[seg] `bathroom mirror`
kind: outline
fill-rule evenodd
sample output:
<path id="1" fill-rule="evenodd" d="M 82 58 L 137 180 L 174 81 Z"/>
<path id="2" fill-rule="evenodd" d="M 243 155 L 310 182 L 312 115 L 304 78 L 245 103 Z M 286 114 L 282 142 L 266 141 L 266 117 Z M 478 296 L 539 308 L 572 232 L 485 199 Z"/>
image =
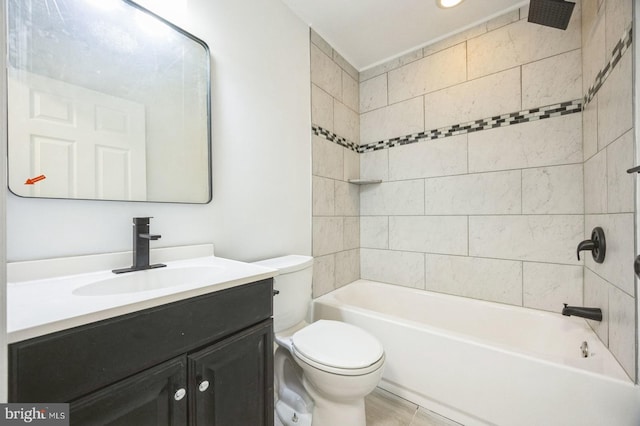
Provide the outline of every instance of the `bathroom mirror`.
<path id="1" fill-rule="evenodd" d="M 18 196 L 31 197 L 195 203 L 207 203 L 211 200 L 210 125 L 210 59 L 207 44 L 128 0 L 7 0 L 8 106 L 8 157 L 9 189 Z"/>

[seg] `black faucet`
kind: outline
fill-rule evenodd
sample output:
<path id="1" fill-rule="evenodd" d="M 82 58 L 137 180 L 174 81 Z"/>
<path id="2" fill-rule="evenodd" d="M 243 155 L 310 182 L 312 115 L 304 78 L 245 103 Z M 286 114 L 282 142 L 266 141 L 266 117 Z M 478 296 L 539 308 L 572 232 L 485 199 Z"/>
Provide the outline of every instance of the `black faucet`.
<path id="1" fill-rule="evenodd" d="M 564 307 L 562 311 L 562 315 L 567 316 L 576 316 L 592 320 L 598 321 L 602 321 L 602 312 L 600 308 L 582 307 L 568 306 L 568 304 L 564 303 Z"/>
<path id="2" fill-rule="evenodd" d="M 150 241 L 160 239 L 162 235 L 152 234 L 149 233 L 149 221 L 150 217 L 137 217 L 133 219 L 133 264 L 130 268 L 115 269 L 111 271 L 117 274 L 142 270 L 159 268 L 167 266 L 164 264 L 156 264 L 150 265 L 149 261 Z"/>

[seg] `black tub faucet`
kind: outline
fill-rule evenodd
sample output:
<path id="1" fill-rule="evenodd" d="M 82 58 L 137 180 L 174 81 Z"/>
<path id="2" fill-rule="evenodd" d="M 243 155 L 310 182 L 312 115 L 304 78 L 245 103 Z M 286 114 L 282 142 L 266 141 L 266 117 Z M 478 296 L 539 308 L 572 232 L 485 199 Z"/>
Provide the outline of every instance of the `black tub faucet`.
<path id="1" fill-rule="evenodd" d="M 150 230 L 149 221 L 151 217 L 135 217 L 133 220 L 133 264 L 130 268 L 115 269 L 111 271 L 117 274 L 142 270 L 165 267 L 167 265 L 161 264 L 149 264 L 150 241 L 160 239 L 162 235 L 156 234 L 150 234 Z"/>
<path id="2" fill-rule="evenodd" d="M 600 308 L 582 307 L 568 306 L 568 304 L 564 303 L 564 307 L 562 311 L 562 315 L 567 316 L 576 316 L 592 320 L 598 321 L 602 321 L 602 312 Z"/>

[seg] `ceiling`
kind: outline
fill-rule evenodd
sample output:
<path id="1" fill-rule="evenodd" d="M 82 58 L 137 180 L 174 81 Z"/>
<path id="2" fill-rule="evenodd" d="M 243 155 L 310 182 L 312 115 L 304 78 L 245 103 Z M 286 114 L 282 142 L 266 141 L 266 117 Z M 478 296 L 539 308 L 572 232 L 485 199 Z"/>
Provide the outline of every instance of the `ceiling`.
<path id="1" fill-rule="evenodd" d="M 281 0 L 296 14 L 328 42 L 359 71 L 369 68 L 417 48 L 430 44 L 494 17 L 528 4 L 528 0 L 467 0 L 458 6 L 451 9 L 440 9 L 433 0 Z"/>

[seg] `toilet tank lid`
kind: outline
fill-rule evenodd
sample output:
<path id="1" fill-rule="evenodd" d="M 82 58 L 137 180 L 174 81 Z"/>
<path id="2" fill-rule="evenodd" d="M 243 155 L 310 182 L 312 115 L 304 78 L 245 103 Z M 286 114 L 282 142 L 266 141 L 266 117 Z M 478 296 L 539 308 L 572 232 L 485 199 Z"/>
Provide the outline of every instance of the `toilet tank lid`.
<path id="1" fill-rule="evenodd" d="M 313 265 L 313 257 L 300 255 L 288 255 L 285 256 L 254 262 L 254 264 L 278 270 L 279 274 L 284 274 L 294 272 L 308 268 Z"/>

